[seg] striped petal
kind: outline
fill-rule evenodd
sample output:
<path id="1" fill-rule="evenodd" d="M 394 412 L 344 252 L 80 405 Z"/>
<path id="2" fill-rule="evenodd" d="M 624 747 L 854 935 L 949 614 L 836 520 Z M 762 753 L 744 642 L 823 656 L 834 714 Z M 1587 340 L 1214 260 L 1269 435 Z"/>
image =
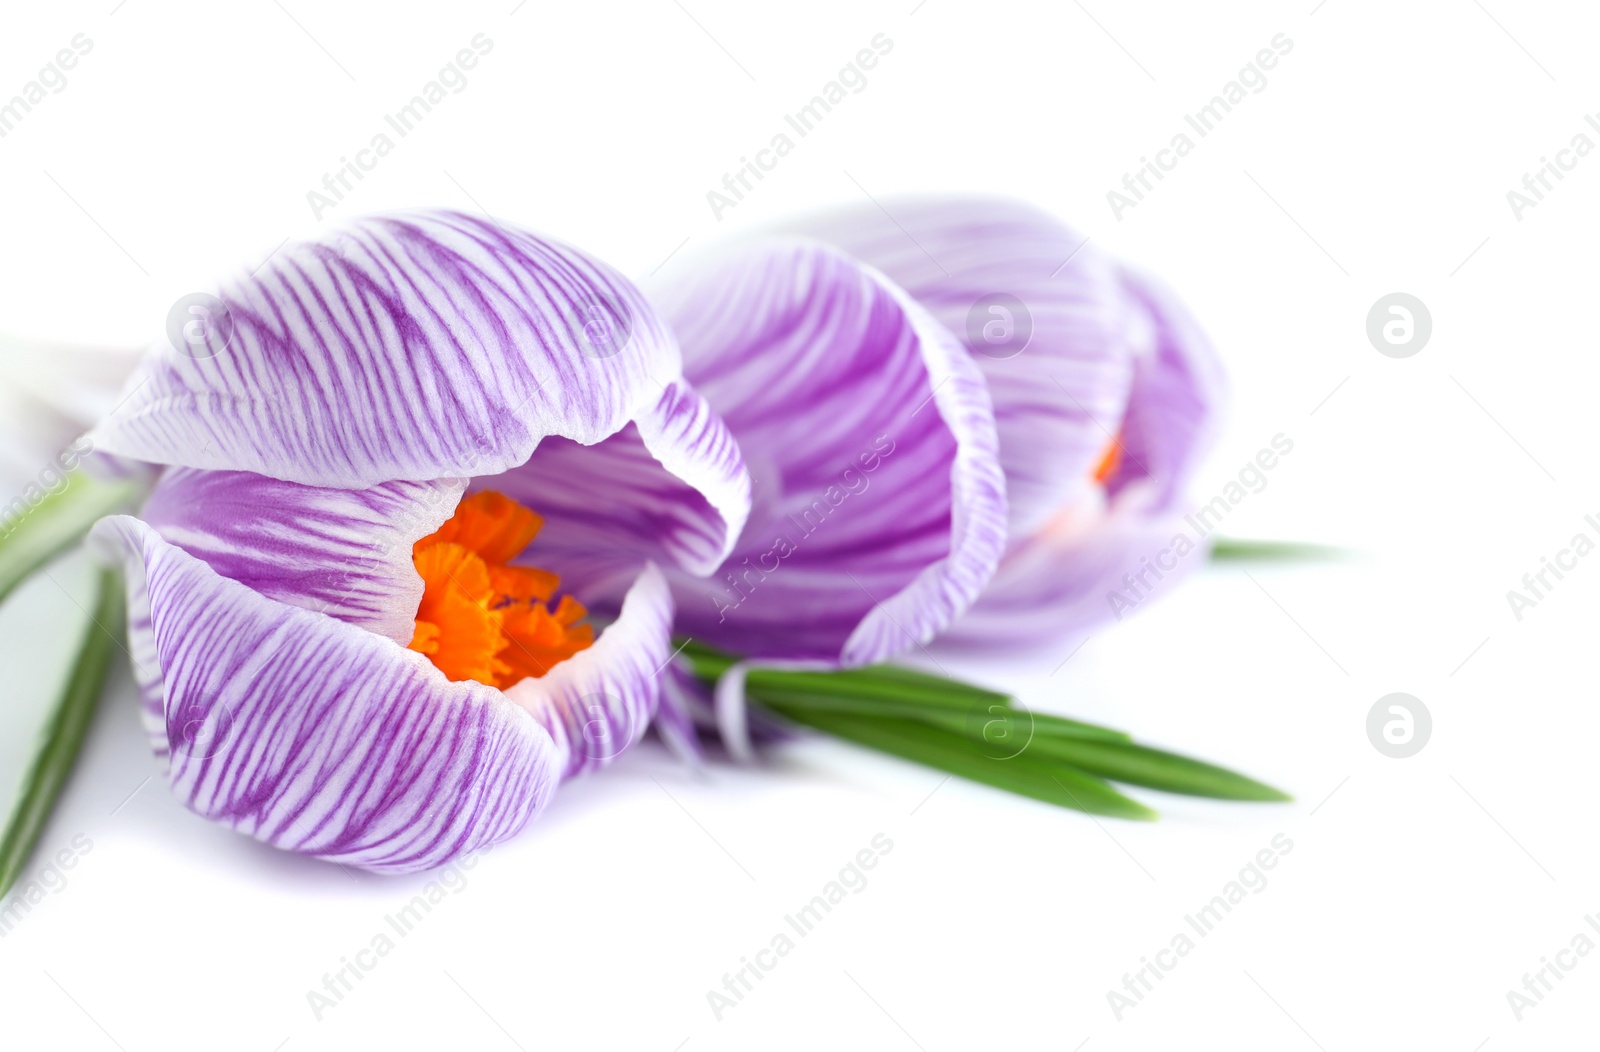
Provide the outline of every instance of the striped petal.
<path id="1" fill-rule="evenodd" d="M 571 247 L 510 227 L 453 212 L 363 218 L 280 250 L 257 272 L 227 283 L 208 307 L 194 343 L 157 347 L 128 382 L 127 403 L 92 433 L 96 449 L 112 456 L 169 465 L 248 472 L 311 485 L 363 489 L 386 482 L 497 474 L 526 462 L 541 439 L 556 434 L 589 445 L 608 437 L 659 402 L 662 388 L 680 377 L 679 353 L 633 285 L 606 265 Z"/>
<path id="2" fill-rule="evenodd" d="M 613 612 L 622 592 L 647 562 L 658 561 L 700 576 L 713 572 L 731 552 L 749 511 L 749 485 L 738 448 L 723 421 L 698 394 L 679 382 L 662 391 L 658 404 L 619 433 L 591 447 L 560 438 L 548 439 L 527 463 L 503 474 L 474 480 L 473 490 L 493 489 L 541 512 L 546 522 L 529 561 L 553 566 L 593 610 Z"/>
<path id="3" fill-rule="evenodd" d="M 101 521 L 93 534 L 103 549 L 122 556 L 131 582 L 130 639 L 148 701 L 156 702 L 172 792 L 197 813 L 277 847 L 371 869 L 404 872 L 430 868 L 513 835 L 544 808 L 568 758 L 534 713 L 480 683 L 448 681 L 421 656 L 362 628 L 268 599 L 166 542 L 139 520 L 120 516 Z"/>
<path id="4" fill-rule="evenodd" d="M 275 601 L 323 613 L 387 637 L 404 646 L 411 640 L 424 583 L 412 563 L 412 544 L 436 530 L 454 512 L 467 482 L 461 478 L 426 482 L 391 482 L 360 491 L 311 487 L 251 473 L 173 468 L 166 471 L 142 510 L 140 517 L 169 541 L 226 576 Z"/>
<path id="5" fill-rule="evenodd" d="M 751 658 L 823 660 L 853 665 L 879 661 L 930 639 L 975 598 L 991 574 L 1004 544 L 1006 504 L 988 395 L 981 375 L 957 340 L 882 275 L 812 241 L 769 240 L 682 269 L 691 278 L 651 291 L 684 348 L 686 377 L 725 420 L 741 446 L 753 481 L 752 516 L 736 548 L 711 580 L 673 576 L 680 631 Z"/>
<path id="6" fill-rule="evenodd" d="M 653 565 L 645 567 L 625 594 L 615 621 L 602 633 L 593 646 L 556 665 L 545 676 L 525 679 L 505 692 L 506 696 L 534 714 L 565 756 L 563 775 L 568 777 L 604 766 L 641 739 L 658 710 L 663 670 L 670 660 L 673 601 L 664 575 Z"/>
<path id="7" fill-rule="evenodd" d="M 791 229 L 823 239 L 887 275 L 963 341 L 988 381 L 993 401 L 1014 537 L 1031 533 L 1085 494 L 1100 459 L 1128 405 L 1136 366 L 1148 328 L 1126 292 L 1119 266 L 1050 214 L 1023 203 L 991 198 L 928 198 L 889 201 L 832 211 L 786 224 Z"/>
<path id="8" fill-rule="evenodd" d="M 1113 498 L 1137 486 L 1148 490 L 1137 499 L 1152 512 L 1173 510 L 1186 498 L 1189 482 L 1215 436 L 1226 395 L 1226 377 L 1216 351 L 1189 311 L 1165 285 L 1145 275 L 1124 271 L 1123 294 L 1140 308 L 1143 321 L 1141 345 L 1150 349 L 1138 358 L 1134 381 L 1121 431 L 1122 459 L 1106 485 Z"/>

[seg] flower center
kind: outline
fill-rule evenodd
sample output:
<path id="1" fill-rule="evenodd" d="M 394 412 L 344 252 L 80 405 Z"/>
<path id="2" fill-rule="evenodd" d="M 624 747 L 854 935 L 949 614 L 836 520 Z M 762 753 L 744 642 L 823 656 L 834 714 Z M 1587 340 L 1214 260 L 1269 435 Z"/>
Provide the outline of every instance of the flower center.
<path id="1" fill-rule="evenodd" d="M 569 595 L 563 595 L 552 610 L 548 605 L 560 583 L 557 575 L 546 570 L 507 564 L 527 547 L 542 527 L 542 517 L 499 493 L 484 490 L 462 500 L 453 516 L 432 534 L 415 543 L 412 560 L 425 586 L 409 648 L 425 655 L 452 681 L 473 680 L 503 689 L 527 677 L 544 675 L 557 663 L 590 646 L 594 640 L 593 626 L 579 623 L 588 611 Z"/>

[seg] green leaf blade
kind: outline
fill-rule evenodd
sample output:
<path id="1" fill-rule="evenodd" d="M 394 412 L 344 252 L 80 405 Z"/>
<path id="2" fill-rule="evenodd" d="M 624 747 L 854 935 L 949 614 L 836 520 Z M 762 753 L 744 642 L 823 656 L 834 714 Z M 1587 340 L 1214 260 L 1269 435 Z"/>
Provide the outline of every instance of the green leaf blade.
<path id="1" fill-rule="evenodd" d="M 99 702 L 114 653 L 118 649 L 124 616 L 122 582 L 115 572 L 108 570 L 100 572 L 95 605 L 67 683 L 43 733 L 40 747 L 23 783 L 23 788 L 0 839 L 0 896 L 6 895 L 21 874 L 70 775 Z"/>
<path id="2" fill-rule="evenodd" d="M 75 471 L 63 488 L 45 497 L 0 535 L 0 601 L 40 568 L 73 546 L 99 518 L 113 513 L 129 502 L 136 490 L 133 484 L 103 482 Z"/>
<path id="3" fill-rule="evenodd" d="M 1148 821 L 1158 817 L 1154 811 L 1114 790 L 1102 779 L 1065 765 L 1048 764 L 1025 754 L 1001 759 L 985 755 L 978 743 L 953 732 L 917 721 L 845 714 L 812 708 L 779 704 L 770 706 L 788 719 L 839 738 L 971 780 L 1052 804 L 1098 815 Z"/>
<path id="4" fill-rule="evenodd" d="M 1219 799 L 1265 802 L 1288 802 L 1292 797 L 1275 788 L 1228 769 L 1180 755 L 1132 743 L 1035 736 L 1026 749 L 1049 759 L 1070 764 L 1109 780 L 1175 793 Z"/>
<path id="5" fill-rule="evenodd" d="M 918 670 L 886 665 L 835 671 L 808 671 L 762 668 L 757 662 L 746 675 L 747 696 L 791 721 L 855 743 L 1018 794 L 1092 813 L 1151 819 L 1156 813 L 1117 792 L 1107 782 L 1118 782 L 1187 795 L 1241 801 L 1275 802 L 1293 799 L 1280 790 L 1226 768 L 1135 743 L 1129 733 L 1057 715 L 1017 707 L 1009 695 Z M 740 660 L 688 639 L 680 651 L 696 675 L 713 682 Z"/>
<path id="6" fill-rule="evenodd" d="M 1326 561 L 1345 559 L 1349 553 L 1342 549 L 1313 543 L 1231 538 L 1218 538 L 1212 545 L 1210 556 L 1211 562 L 1259 562 Z"/>

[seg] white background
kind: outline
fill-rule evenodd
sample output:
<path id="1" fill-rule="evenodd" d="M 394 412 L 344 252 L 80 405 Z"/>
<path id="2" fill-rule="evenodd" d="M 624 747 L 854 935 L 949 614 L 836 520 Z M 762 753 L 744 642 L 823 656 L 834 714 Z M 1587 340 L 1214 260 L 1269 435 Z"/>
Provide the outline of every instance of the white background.
<path id="1" fill-rule="evenodd" d="M 1600 911 L 1592 767 L 1597 744 L 1592 630 L 1600 609 L 1600 557 L 1585 561 L 1518 622 L 1505 596 L 1597 513 L 1594 299 L 1600 160 L 1587 158 L 1519 221 L 1505 195 L 1578 133 L 1600 105 L 1594 14 L 1577 4 L 1347 0 L 1197 5 L 910 0 L 765 5 L 718 0 L 435 4 L 15 4 L 0 29 L 0 96 L 9 96 L 80 31 L 94 50 L 0 145 L 0 329 L 62 340 L 136 343 L 157 337 L 172 300 L 318 226 L 305 196 L 479 32 L 494 51 L 324 222 L 362 211 L 431 204 L 488 211 L 580 244 L 638 277 L 672 264 L 675 250 L 808 207 L 912 190 L 1002 191 L 1049 206 L 1107 250 L 1165 276 L 1193 306 L 1228 360 L 1236 402 L 1223 441 L 1195 489 L 1206 500 L 1280 431 L 1295 448 L 1226 523 L 1230 535 L 1326 541 L 1360 553 L 1347 563 L 1207 571 L 1162 606 L 1028 667 L 951 665 L 1041 706 L 1101 720 L 1290 788 L 1298 802 L 1270 807 L 1159 799 L 1163 823 L 1099 822 L 824 742 L 784 750 L 759 768 L 686 773 L 654 745 L 565 790 L 537 826 L 494 852 L 338 1006 L 315 1020 L 306 997 L 428 879 L 382 879 L 274 852 L 187 813 L 165 793 L 137 729 L 131 686 L 122 672 L 41 850 L 90 841 L 68 878 L 0 942 L 0 1040 L 6 1047 L 91 1049 L 604 1048 L 697 1052 L 703 1049 L 1556 1049 L 1593 1045 L 1600 953 L 1588 957 L 1518 1023 L 1505 997 Z M 52 695 L 89 589 L 81 568 L 60 567 L 0 613 L 4 702 L 19 712 Z M 868 80 L 719 223 L 705 197 L 878 32 L 895 43 Z M 880 831 L 895 844 L 870 878 L 719 1023 L 705 998 Z M 1280 32 L 1294 49 L 1145 201 L 1116 220 L 1105 196 Z M 1106 998 L 1280 832 L 1295 845 L 1252 895 L 1119 1022 Z M 1433 738 L 1415 758 L 1387 759 L 1365 737 L 1367 709 L 1394 690 L 1417 695 L 1433 713 Z M 1381 357 L 1364 335 L 1368 307 L 1395 290 L 1427 303 L 1434 335 L 1415 358 Z"/>

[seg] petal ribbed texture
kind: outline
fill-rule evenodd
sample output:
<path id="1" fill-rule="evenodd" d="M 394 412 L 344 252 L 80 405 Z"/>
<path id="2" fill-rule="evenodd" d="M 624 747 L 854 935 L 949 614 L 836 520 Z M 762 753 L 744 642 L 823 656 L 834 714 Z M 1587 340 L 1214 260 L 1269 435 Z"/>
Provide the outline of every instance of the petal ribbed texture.
<path id="1" fill-rule="evenodd" d="M 785 225 L 838 246 L 899 284 L 966 345 L 990 385 L 1006 478 L 1013 536 L 1031 533 L 1083 493 L 1128 404 L 1141 340 L 1149 337 L 1136 306 L 1124 293 L 1119 268 L 1081 235 L 1047 213 L 1024 203 L 988 198 L 929 198 L 885 201 L 886 211 L 870 203 L 802 218 Z"/>
<path id="2" fill-rule="evenodd" d="M 682 268 L 688 280 L 652 291 L 683 347 L 686 378 L 728 422 L 753 477 L 754 507 L 741 541 L 716 575 L 703 581 L 675 575 L 679 630 L 748 658 L 819 659 L 854 665 L 880 661 L 928 641 L 975 598 L 990 577 L 1004 543 L 1006 506 L 988 394 L 980 373 L 956 339 L 881 274 L 815 242 L 773 238 Z"/>
<path id="3" fill-rule="evenodd" d="M 819 237 L 886 273 L 960 337 L 990 384 L 1011 510 L 1011 544 L 990 588 L 942 637 L 941 643 L 1022 648 L 1067 645 L 1114 616 L 1108 594 L 1169 547 L 1180 526 L 1190 480 L 1217 427 L 1225 387 L 1221 366 L 1208 340 L 1182 304 L 1161 285 L 1116 263 L 1059 220 L 1030 205 L 994 197 L 899 199 L 831 211 L 786 224 L 787 228 Z M 1119 443 L 1119 462 L 1102 489 L 1093 475 L 1111 441 Z M 1195 554 L 1173 569 L 1151 594 L 1162 592 L 1204 557 Z"/>
<path id="4" fill-rule="evenodd" d="M 192 810 L 274 846 L 368 868 L 402 872 L 429 868 L 512 835 L 544 808 L 559 779 L 565 754 L 536 718 L 495 689 L 471 682 L 450 683 L 421 656 L 360 627 L 274 601 L 218 574 L 135 519 L 119 515 L 102 521 L 93 532 L 97 542 L 123 558 L 131 580 L 138 583 L 129 632 L 148 700 L 159 702 L 170 788 Z"/>
<path id="5" fill-rule="evenodd" d="M 542 436 L 557 434 L 588 444 L 611 435 L 660 398 L 661 387 L 679 376 L 678 352 L 632 284 L 601 262 L 553 240 L 455 212 L 363 218 L 280 250 L 258 272 L 227 285 L 218 294 L 226 313 L 210 343 L 186 353 L 159 346 L 130 380 L 128 402 L 93 432 L 96 449 L 115 456 L 170 465 L 246 471 L 313 485 L 362 488 L 393 480 L 423 481 L 498 473 L 526 462 Z"/>
<path id="6" fill-rule="evenodd" d="M 412 563 L 412 546 L 451 516 L 467 484 L 460 479 L 422 483 L 394 482 L 359 490 L 312 487 L 249 473 L 175 468 L 165 472 L 140 514 L 168 541 L 207 563 L 221 575 L 240 582 L 268 598 L 334 616 L 404 644 L 411 640 L 423 583 Z"/>

